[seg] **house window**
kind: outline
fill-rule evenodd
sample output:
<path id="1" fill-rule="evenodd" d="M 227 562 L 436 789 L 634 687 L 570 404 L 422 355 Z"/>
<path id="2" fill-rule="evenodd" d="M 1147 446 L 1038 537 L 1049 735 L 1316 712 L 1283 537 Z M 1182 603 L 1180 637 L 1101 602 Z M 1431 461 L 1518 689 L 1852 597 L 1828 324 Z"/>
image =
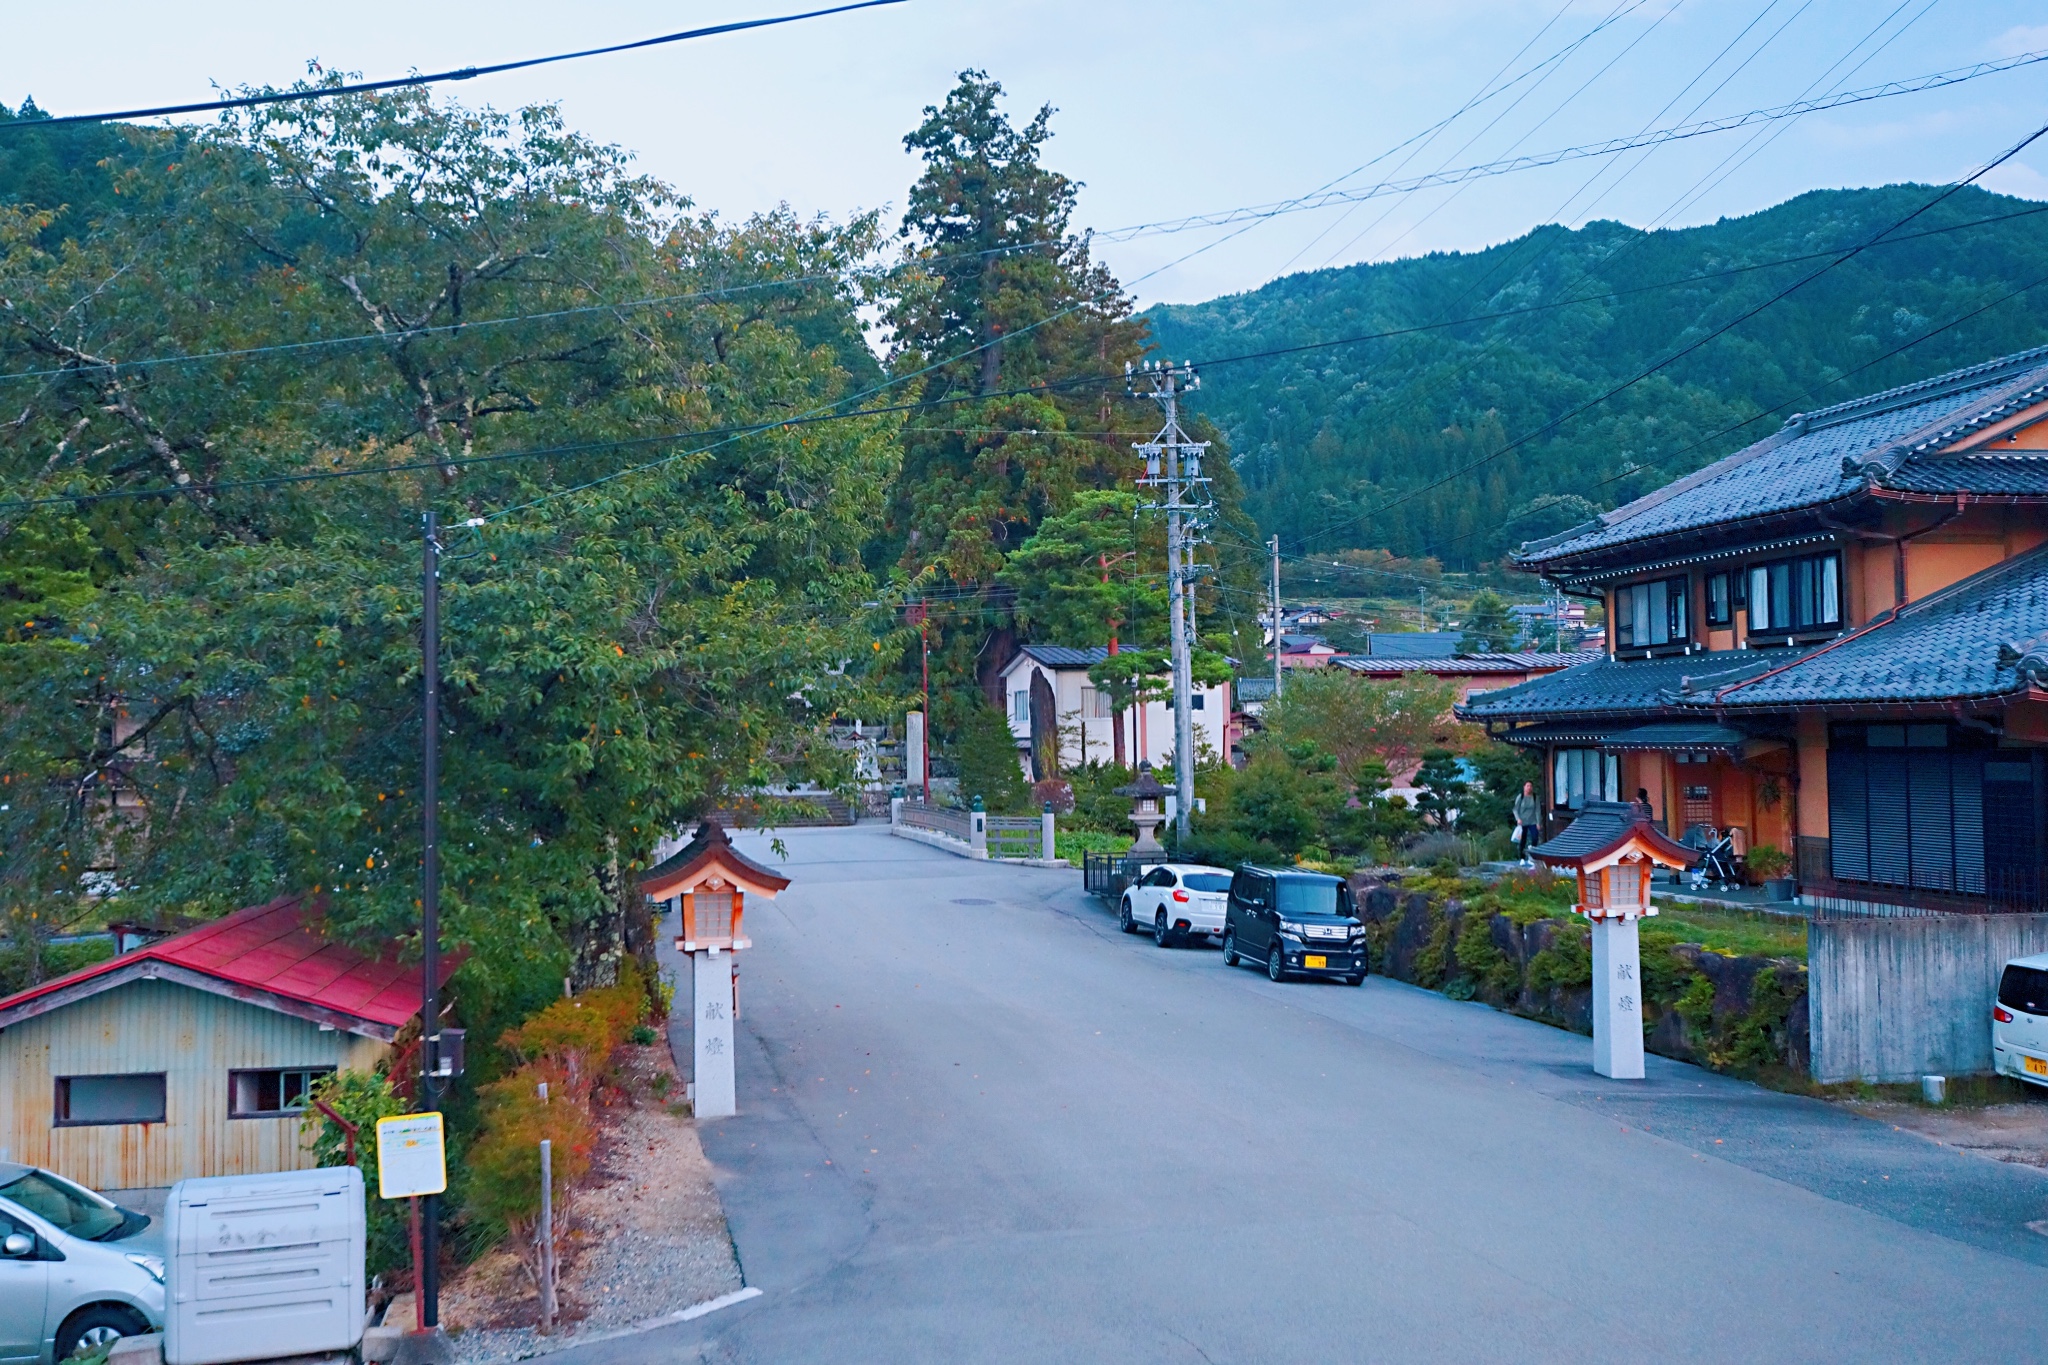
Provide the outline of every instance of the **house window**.
<path id="1" fill-rule="evenodd" d="M 1010 718 L 1014 723 L 1028 724 L 1030 719 L 1029 690 L 1020 690 L 1011 693 L 1010 702 Z"/>
<path id="2" fill-rule="evenodd" d="M 268 1117 L 294 1115 L 302 1112 L 306 1106 L 311 1088 L 318 1079 L 334 1072 L 332 1067 L 252 1070 L 230 1071 L 230 1118 Z"/>
<path id="3" fill-rule="evenodd" d="M 1833 552 L 1751 566 L 1748 571 L 1748 627 L 1750 635 L 1820 630 L 1841 625 L 1840 584 L 1840 556 Z"/>
<path id="4" fill-rule="evenodd" d="M 1198 690 L 1190 693 L 1190 708 L 1196 710 L 1205 709 L 1205 695 Z"/>
<path id="5" fill-rule="evenodd" d="M 1618 758 L 1595 749 L 1557 749 L 1553 756 L 1553 805 L 1559 808 L 1581 810 L 1588 800 L 1615 800 L 1619 785 Z"/>
<path id="6" fill-rule="evenodd" d="M 1081 692 L 1081 716 L 1086 719 L 1106 719 L 1111 717 L 1110 699 L 1107 693 L 1091 687 L 1082 687 Z"/>
<path id="7" fill-rule="evenodd" d="M 164 1073 L 138 1073 L 130 1074 L 59 1077 L 55 1082 L 54 1122 L 56 1126 L 86 1126 L 165 1122 L 166 1115 L 166 1078 Z"/>
<path id="8" fill-rule="evenodd" d="M 1732 624 L 1734 604 L 1733 597 L 1734 577 L 1728 572 L 1717 572 L 1707 576 L 1705 583 L 1705 621 L 1709 627 L 1725 627 Z"/>
<path id="9" fill-rule="evenodd" d="M 1620 587 L 1616 590 L 1617 646 L 1639 648 L 1686 642 L 1690 636 L 1687 606 L 1687 580 L 1682 576 Z"/>

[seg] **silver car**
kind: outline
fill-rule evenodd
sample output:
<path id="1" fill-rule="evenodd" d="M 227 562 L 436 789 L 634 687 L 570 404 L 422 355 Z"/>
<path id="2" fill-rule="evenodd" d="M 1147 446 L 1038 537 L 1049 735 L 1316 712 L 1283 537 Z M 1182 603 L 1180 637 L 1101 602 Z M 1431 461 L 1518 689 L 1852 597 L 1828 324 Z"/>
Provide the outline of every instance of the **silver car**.
<path id="1" fill-rule="evenodd" d="M 162 1330 L 165 1305 L 164 1260 L 134 1240 L 151 1223 L 148 1217 L 117 1205 L 94 1192 L 38 1167 L 0 1162 L 0 1363 L 7 1365 L 50 1365 L 120 1337 Z"/>

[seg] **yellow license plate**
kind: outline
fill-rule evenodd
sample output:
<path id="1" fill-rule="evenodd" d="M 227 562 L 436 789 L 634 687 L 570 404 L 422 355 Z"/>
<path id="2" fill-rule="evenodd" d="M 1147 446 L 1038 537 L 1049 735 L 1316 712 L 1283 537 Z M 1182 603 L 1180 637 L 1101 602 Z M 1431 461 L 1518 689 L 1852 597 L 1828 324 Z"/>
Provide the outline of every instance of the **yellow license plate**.
<path id="1" fill-rule="evenodd" d="M 1327 967 L 1327 957 L 1323 955 L 1306 955 L 1303 960 L 1304 967 L 1310 969 L 1323 969 Z"/>
<path id="2" fill-rule="evenodd" d="M 2024 1070 L 2030 1074 L 2048 1076 L 2048 1060 L 2027 1056 L 2022 1058 Z"/>

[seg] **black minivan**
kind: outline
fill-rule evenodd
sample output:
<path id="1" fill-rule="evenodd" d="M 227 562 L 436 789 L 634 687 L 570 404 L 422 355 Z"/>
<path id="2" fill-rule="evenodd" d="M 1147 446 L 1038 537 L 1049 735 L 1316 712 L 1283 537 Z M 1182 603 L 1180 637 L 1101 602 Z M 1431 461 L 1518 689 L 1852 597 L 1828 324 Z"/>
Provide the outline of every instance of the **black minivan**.
<path id="1" fill-rule="evenodd" d="M 1370 968 L 1364 925 L 1355 917 L 1349 886 L 1339 877 L 1293 869 L 1277 869 L 1246 865 L 1236 871 L 1228 898 L 1222 948 L 1223 963 L 1234 967 L 1241 959 L 1264 966 L 1270 979 L 1278 983 L 1291 975 L 1339 978 L 1352 985 L 1362 984 Z"/>

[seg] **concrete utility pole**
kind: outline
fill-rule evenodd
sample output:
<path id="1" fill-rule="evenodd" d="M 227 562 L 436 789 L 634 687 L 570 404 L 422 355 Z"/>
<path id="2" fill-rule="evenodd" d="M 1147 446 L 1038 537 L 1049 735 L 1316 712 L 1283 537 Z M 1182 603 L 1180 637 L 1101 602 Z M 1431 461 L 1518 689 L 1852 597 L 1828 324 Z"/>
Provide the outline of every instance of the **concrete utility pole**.
<path id="1" fill-rule="evenodd" d="M 423 688 L 422 1029 L 420 1106 L 424 1112 L 438 1109 L 442 1077 L 435 1053 L 439 1030 L 438 974 L 439 968 L 438 915 L 439 873 L 438 845 L 439 607 L 438 583 L 440 550 L 436 512 L 426 511 L 423 553 L 423 629 L 422 662 Z M 425 1201 L 415 1300 L 417 1330 L 438 1333 L 438 1199 L 430 1194 Z"/>
<path id="2" fill-rule="evenodd" d="M 1148 362 L 1142 370 L 1126 365 L 1127 392 L 1157 401 L 1164 410 L 1165 424 L 1151 442 L 1133 445 L 1146 463 L 1142 486 L 1165 489 L 1165 501 L 1150 508 L 1166 512 L 1168 524 L 1167 564 L 1176 750 L 1176 834 L 1184 839 L 1194 799 L 1194 746 L 1192 728 L 1191 638 L 1186 585 L 1191 579 L 1192 545 L 1199 543 L 1208 481 L 1201 473 L 1200 462 L 1208 444 L 1189 441 L 1178 423 L 1178 394 L 1200 388 L 1192 365 Z"/>
<path id="3" fill-rule="evenodd" d="M 1273 674 L 1275 686 L 1274 698 L 1278 700 L 1282 689 L 1282 661 L 1281 630 L 1282 608 L 1280 588 L 1280 545 L 1279 538 L 1276 533 L 1270 540 L 1271 556 L 1271 604 L 1273 631 Z"/>

